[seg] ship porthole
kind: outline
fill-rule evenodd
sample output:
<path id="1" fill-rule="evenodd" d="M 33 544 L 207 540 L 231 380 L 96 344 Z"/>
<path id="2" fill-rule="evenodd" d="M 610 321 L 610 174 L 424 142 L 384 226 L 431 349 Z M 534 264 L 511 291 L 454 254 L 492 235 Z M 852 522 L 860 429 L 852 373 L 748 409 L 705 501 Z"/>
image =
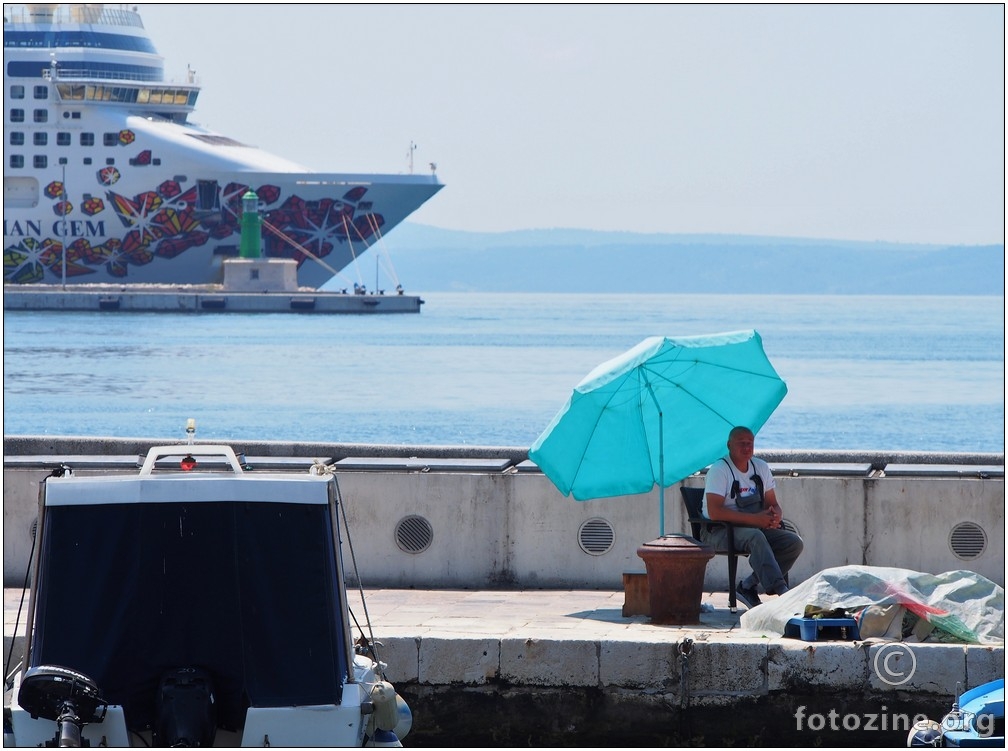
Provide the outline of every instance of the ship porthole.
<path id="1" fill-rule="evenodd" d="M 987 545 L 987 535 L 983 528 L 974 522 L 961 522 L 951 529 L 949 536 L 949 546 L 956 557 L 962 560 L 972 560 L 977 558 L 985 552 Z"/>
<path id="2" fill-rule="evenodd" d="M 433 529 L 429 521 L 424 517 L 416 515 L 410 515 L 400 520 L 395 529 L 395 537 L 397 546 L 404 552 L 412 554 L 420 554 L 429 548 L 433 540 Z"/>
<path id="3" fill-rule="evenodd" d="M 578 539 L 579 545 L 584 552 L 591 555 L 603 555 L 613 548 L 615 537 L 613 527 L 606 519 L 595 517 L 583 522 L 578 531 Z"/>

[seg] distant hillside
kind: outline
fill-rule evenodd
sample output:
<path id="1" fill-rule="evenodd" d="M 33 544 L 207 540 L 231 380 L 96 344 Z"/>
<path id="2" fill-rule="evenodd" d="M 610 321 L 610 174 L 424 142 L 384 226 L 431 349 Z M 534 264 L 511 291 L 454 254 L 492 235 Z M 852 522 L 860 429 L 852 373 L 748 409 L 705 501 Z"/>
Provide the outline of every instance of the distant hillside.
<path id="1" fill-rule="evenodd" d="M 407 223 L 393 230 L 384 241 L 399 278 L 408 291 L 655 292 L 722 292 L 747 283 L 754 292 L 765 288 L 779 294 L 915 294 L 1004 295 L 1004 245 L 978 246 L 924 245 L 722 235 L 684 235 L 574 230 L 530 230 L 499 233 L 470 233 Z"/>

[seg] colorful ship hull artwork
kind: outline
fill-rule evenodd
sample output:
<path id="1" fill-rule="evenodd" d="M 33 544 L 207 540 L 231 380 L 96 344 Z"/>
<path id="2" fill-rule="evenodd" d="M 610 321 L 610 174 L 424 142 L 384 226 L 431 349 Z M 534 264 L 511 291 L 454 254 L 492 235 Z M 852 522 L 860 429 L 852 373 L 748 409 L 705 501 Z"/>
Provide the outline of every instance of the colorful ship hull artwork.
<path id="1" fill-rule="evenodd" d="M 92 4 L 4 5 L 4 282 L 10 284 L 82 283 L 211 284 L 222 282 L 224 260 L 240 255 L 241 198 L 249 189 L 257 193 L 262 220 L 264 257 L 297 260 L 299 285 L 316 288 L 335 278 L 337 287 L 355 282 L 342 273 L 372 246 L 382 253 L 382 237 L 443 187 L 436 174 L 351 174 L 320 173 L 209 130 L 188 120 L 201 90 L 190 70 L 185 83 L 166 82 L 162 62 L 133 7 Z"/>

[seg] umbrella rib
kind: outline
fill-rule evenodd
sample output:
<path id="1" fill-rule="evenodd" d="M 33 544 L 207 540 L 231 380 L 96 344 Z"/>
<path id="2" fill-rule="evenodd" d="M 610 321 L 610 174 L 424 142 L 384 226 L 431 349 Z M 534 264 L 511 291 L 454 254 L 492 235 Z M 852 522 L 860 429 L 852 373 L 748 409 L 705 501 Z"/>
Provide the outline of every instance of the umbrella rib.
<path id="1" fill-rule="evenodd" d="M 704 362 L 695 359 L 691 361 L 693 368 L 701 365 L 726 371 L 741 373 L 751 376 L 755 376 L 772 380 L 780 380 L 780 376 L 775 371 L 771 374 L 749 370 L 724 364 L 704 361 Z M 663 381 L 676 383 L 663 374 L 654 367 L 652 363 L 665 364 L 683 359 L 682 353 L 670 353 L 674 355 L 668 360 L 656 359 L 651 362 L 643 364 L 639 366 Z"/>
<path id="2" fill-rule="evenodd" d="M 733 423 L 730 419 L 677 381 L 664 375 L 648 364 L 641 367 L 657 380 L 663 381 L 687 395 L 697 403 L 709 409 L 728 424 Z M 705 365 L 723 370 L 780 381 L 779 377 L 714 363 L 704 362 Z M 699 361 L 693 360 L 691 369 L 700 365 Z M 679 360 L 681 357 L 675 356 L 672 360 Z M 644 383 L 650 383 L 646 379 Z"/>
<path id="3" fill-rule="evenodd" d="M 592 430 L 588 433 L 590 443 L 590 436 L 594 435 L 602 419 L 605 409 L 600 409 L 597 414 L 593 422 Z M 578 476 L 585 461 L 586 451 L 582 451 L 578 464 L 571 481 L 573 483 Z M 620 389 L 614 389 L 604 403 L 607 408 L 620 393 Z M 639 423 L 643 426 L 643 413 L 639 398 L 637 401 L 637 412 L 639 419 Z M 647 431 L 645 428 L 643 432 L 645 443 L 649 442 Z M 633 374 L 639 381 L 640 375 L 635 368 Z M 650 444 L 648 448 L 650 452 Z"/>

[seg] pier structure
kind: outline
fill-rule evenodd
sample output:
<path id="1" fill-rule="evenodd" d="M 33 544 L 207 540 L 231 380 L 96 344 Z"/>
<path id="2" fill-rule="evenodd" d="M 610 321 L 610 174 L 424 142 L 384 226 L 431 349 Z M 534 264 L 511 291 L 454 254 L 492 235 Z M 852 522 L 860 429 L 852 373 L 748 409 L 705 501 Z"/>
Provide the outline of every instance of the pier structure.
<path id="1" fill-rule="evenodd" d="M 656 493 L 585 502 L 563 497 L 520 448 L 387 446 L 230 441 L 252 469 L 300 472 L 321 463 L 336 474 L 361 581 L 351 576 L 350 607 L 363 623 L 362 595 L 387 672 L 415 712 L 414 743 L 497 745 L 688 745 L 903 745 L 907 721 L 919 712 L 940 720 L 956 690 L 1005 676 L 1004 646 L 827 639 L 812 641 L 744 630 L 728 608 L 724 558 L 708 563 L 699 625 L 655 625 L 646 614 L 628 611 L 622 574 L 644 570 L 636 548 L 656 536 Z M 852 564 L 899 567 L 935 573 L 968 568 L 1004 587 L 1004 455 L 763 451 L 775 472 L 782 506 L 805 540 L 806 550 L 791 574 L 796 582 L 828 567 Z M 4 437 L 5 656 L 23 631 L 14 625 L 30 547 L 38 481 L 62 463 L 81 473 L 134 472 L 147 449 L 164 439 L 9 437 Z M 878 668 L 893 645 L 912 650 L 915 669 L 907 680 L 894 686 Z M 680 503 L 667 504 L 666 528 L 676 534 L 689 530 Z M 702 472 L 683 482 L 700 486 Z"/>
<path id="2" fill-rule="evenodd" d="M 291 286 L 291 275 L 296 273 L 296 264 L 275 259 L 228 259 L 226 284 L 208 285 L 133 284 L 126 285 L 79 284 L 63 287 L 56 285 L 3 285 L 4 311 L 81 311 L 173 313 L 252 313 L 359 314 L 419 313 L 424 302 L 420 296 L 403 294 L 400 290 L 387 294 L 382 290 L 368 292 L 328 290 Z"/>

